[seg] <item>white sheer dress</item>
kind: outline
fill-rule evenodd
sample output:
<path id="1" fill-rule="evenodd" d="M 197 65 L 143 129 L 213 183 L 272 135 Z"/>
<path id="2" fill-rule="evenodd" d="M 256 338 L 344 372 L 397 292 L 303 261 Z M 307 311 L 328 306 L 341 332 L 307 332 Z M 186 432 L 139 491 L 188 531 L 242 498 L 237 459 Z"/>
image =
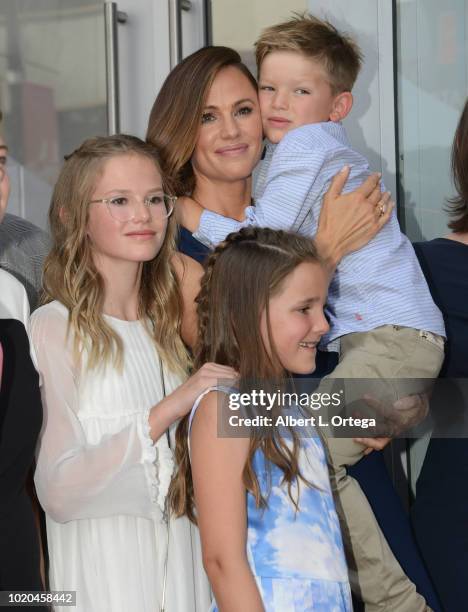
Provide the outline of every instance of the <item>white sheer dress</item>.
<path id="1" fill-rule="evenodd" d="M 40 440 L 35 478 L 38 496 L 46 514 L 48 544 L 50 561 L 50 588 L 54 590 L 73 590 L 77 592 L 76 612 L 156 612 L 160 610 L 167 545 L 167 526 L 163 519 L 164 504 L 173 468 L 172 452 L 164 435 L 154 445 L 148 434 L 148 412 L 163 396 L 160 362 L 155 346 L 142 323 L 105 317 L 122 339 L 124 347 L 124 367 L 120 373 L 112 365 L 89 371 L 83 366 L 78 370 L 73 363 L 71 334 L 67 337 L 68 311 L 57 301 L 37 309 L 31 318 L 31 337 L 42 382 L 44 425 Z M 171 517 L 165 612 L 204 612 L 210 607 L 210 591 L 202 565 L 198 532 L 185 518 L 176 520 Z M 165 368 L 164 380 L 167 394 L 180 384 L 180 379 Z M 70 608 L 54 607 L 67 612 Z"/>

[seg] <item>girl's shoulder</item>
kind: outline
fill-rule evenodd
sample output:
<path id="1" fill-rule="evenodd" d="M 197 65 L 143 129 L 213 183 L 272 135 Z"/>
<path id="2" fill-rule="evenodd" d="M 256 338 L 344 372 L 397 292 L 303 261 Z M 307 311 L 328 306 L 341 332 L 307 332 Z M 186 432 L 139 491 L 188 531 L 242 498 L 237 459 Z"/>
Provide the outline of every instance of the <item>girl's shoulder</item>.
<path id="1" fill-rule="evenodd" d="M 209 403 L 215 405 L 217 404 L 220 394 L 227 395 L 233 390 L 231 390 L 225 387 L 218 386 L 214 386 L 206 389 L 197 397 L 193 405 L 189 418 L 189 424 L 188 431 L 190 436 L 190 433 L 194 417 L 199 407 L 203 403 L 207 403 L 207 397 L 210 393 L 209 399 Z"/>
<path id="2" fill-rule="evenodd" d="M 31 320 L 42 320 L 46 319 L 67 320 L 68 322 L 69 313 L 67 308 L 63 304 L 56 300 L 54 300 L 39 307 L 35 310 L 31 316 Z"/>
<path id="3" fill-rule="evenodd" d="M 36 309 L 31 316 L 30 323 L 31 337 L 34 343 L 39 337 L 48 338 L 59 337 L 62 339 L 67 335 L 69 315 L 68 310 L 65 306 L 58 301 L 54 300 Z"/>

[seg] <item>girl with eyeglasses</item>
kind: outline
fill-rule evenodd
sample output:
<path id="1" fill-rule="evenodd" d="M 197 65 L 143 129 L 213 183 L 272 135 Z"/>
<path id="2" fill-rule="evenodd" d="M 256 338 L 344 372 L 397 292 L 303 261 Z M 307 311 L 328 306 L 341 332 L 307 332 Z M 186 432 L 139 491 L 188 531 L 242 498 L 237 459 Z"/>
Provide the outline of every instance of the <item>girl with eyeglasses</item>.
<path id="1" fill-rule="evenodd" d="M 209 363 L 184 382 L 190 358 L 179 333 L 189 340 L 185 321 L 190 321 L 197 276 L 197 264 L 175 252 L 173 202 L 165 193 L 156 150 L 135 137 L 121 135 L 87 140 L 66 160 L 53 194 L 49 217 L 54 244 L 45 264 L 44 283 L 46 302 L 32 317 L 32 339 L 42 380 L 45 422 L 40 441 L 35 480 L 39 499 L 46 511 L 51 590 L 76 590 L 76 612 L 181 611 L 207 610 L 211 598 L 200 560 L 198 534 L 186 519 L 169 519 L 165 500 L 174 467 L 169 429 L 190 410 L 197 395 L 221 378 L 232 379 L 237 374 L 229 367 Z M 56 601 L 54 610 L 68 610 Z M 178 283 L 184 277 L 183 290 Z"/>

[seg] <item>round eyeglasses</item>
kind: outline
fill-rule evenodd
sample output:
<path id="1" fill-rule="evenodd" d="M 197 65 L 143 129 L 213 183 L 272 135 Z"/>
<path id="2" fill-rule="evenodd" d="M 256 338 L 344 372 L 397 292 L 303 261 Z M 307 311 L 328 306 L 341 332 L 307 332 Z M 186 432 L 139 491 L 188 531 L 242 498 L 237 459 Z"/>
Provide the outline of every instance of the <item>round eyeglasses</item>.
<path id="1" fill-rule="evenodd" d="M 89 203 L 105 203 L 111 216 L 116 220 L 122 222 L 132 221 L 137 215 L 137 205 L 142 201 L 132 195 L 127 194 L 117 195 L 107 198 L 93 200 Z M 177 199 L 177 196 L 171 196 L 161 193 L 147 195 L 142 202 L 147 207 L 152 219 L 161 220 L 169 217 L 174 209 L 174 204 Z"/>

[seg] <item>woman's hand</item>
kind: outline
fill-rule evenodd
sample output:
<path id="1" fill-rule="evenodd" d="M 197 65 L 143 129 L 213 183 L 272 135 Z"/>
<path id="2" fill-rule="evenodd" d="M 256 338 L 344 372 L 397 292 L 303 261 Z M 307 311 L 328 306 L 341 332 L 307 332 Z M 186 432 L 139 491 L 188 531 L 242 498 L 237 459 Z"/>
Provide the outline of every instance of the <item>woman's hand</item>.
<path id="1" fill-rule="evenodd" d="M 151 438 L 155 441 L 162 435 L 170 425 L 184 416 L 189 413 L 199 395 L 209 388 L 225 383 L 233 382 L 238 378 L 238 374 L 233 368 L 213 363 L 206 363 L 201 368 L 174 391 L 151 409 L 149 417 L 150 431 Z"/>
<path id="2" fill-rule="evenodd" d="M 332 272 L 344 256 L 365 246 L 390 219 L 395 204 L 390 201 L 390 192 L 382 194 L 380 190 L 380 174 L 376 173 L 367 178 L 361 186 L 352 192 L 342 195 L 341 192 L 349 176 L 350 168 L 346 165 L 334 178 L 327 193 L 324 197 L 315 241 L 320 253 L 329 263 Z"/>
<path id="3" fill-rule="evenodd" d="M 400 398 L 389 407 L 382 402 L 370 396 L 364 396 L 363 399 L 375 412 L 379 419 L 379 424 L 384 435 L 380 435 L 372 438 L 355 438 L 355 441 L 365 446 L 364 456 L 375 450 L 382 450 L 391 440 L 391 439 L 400 435 L 405 431 L 417 425 L 426 418 L 429 411 L 429 396 L 425 393 L 419 393 Z"/>

